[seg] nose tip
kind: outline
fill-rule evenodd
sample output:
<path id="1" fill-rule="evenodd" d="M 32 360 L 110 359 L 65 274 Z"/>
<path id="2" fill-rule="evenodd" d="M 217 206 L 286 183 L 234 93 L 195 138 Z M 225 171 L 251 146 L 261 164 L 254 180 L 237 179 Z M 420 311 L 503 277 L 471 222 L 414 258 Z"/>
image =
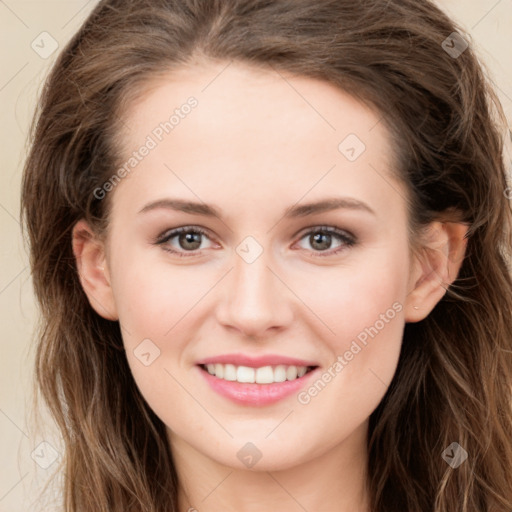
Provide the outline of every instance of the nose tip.
<path id="1" fill-rule="evenodd" d="M 217 319 L 223 326 L 242 332 L 249 341 L 255 341 L 262 336 L 269 330 L 279 329 L 291 321 L 291 311 L 286 296 L 286 288 L 274 274 L 267 261 L 263 252 L 250 263 L 242 256 L 236 256 L 233 270 L 226 278 L 226 287 L 223 292 L 217 308 Z M 248 240 L 249 254 L 251 251 L 251 242 Z M 253 251 L 251 256 L 255 256 Z"/>

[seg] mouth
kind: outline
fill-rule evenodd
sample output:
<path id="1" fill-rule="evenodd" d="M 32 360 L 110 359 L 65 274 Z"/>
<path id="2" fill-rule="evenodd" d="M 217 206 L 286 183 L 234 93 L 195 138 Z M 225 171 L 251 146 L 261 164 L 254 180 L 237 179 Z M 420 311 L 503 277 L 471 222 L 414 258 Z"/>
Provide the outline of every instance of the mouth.
<path id="1" fill-rule="evenodd" d="M 221 356 L 201 361 L 196 366 L 201 376 L 215 393 L 239 405 L 252 406 L 264 406 L 272 404 L 292 395 L 297 395 L 319 372 L 320 366 L 302 360 L 280 357 L 249 358 L 239 355 L 233 356 Z"/>

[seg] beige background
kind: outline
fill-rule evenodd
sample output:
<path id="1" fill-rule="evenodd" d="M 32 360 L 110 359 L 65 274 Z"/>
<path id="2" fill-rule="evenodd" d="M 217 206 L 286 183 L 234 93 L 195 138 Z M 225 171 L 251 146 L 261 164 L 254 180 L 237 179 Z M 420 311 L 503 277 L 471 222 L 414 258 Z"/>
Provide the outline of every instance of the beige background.
<path id="1" fill-rule="evenodd" d="M 62 47 L 96 4 L 98 0 L 33 0 L 0 0 L 0 23 L 1 65 L 0 91 L 2 164 L 0 175 L 0 224 L 1 234 L 0 291 L 1 337 L 0 383 L 0 512 L 18 512 L 38 509 L 33 502 L 35 493 L 46 480 L 56 464 L 45 470 L 35 462 L 48 460 L 51 455 L 49 446 L 39 444 L 46 440 L 59 451 L 59 441 L 46 433 L 44 439 L 32 437 L 27 425 L 30 411 L 33 347 L 32 336 L 37 314 L 32 293 L 27 257 L 20 235 L 19 216 L 19 189 L 28 128 L 37 95 L 45 75 L 57 52 L 45 59 L 32 49 L 31 44 L 45 38 L 45 49 L 51 48 L 49 36 L 39 34 L 47 31 Z M 512 0 L 438 0 L 439 4 L 473 35 L 481 59 L 487 63 L 512 129 L 512 59 L 509 52 L 512 47 Z M 505 156 L 508 168 L 512 168 L 511 152 L 508 146 Z M 45 510 L 54 509 L 48 505 Z M 31 456 L 35 450 L 34 461 Z"/>

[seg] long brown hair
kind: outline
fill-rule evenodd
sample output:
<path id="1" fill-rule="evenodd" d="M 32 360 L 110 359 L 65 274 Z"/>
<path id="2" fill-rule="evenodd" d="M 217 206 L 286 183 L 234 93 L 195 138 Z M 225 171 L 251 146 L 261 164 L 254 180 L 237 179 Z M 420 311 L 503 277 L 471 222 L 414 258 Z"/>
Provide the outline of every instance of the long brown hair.
<path id="1" fill-rule="evenodd" d="M 457 279 L 426 320 L 406 325 L 397 372 L 382 402 L 370 417 L 368 473 L 372 512 L 512 511 L 512 281 L 508 264 L 512 259 L 512 215 L 507 189 L 500 130 L 506 119 L 483 65 L 477 61 L 470 36 L 429 0 L 102 0 L 61 53 L 46 82 L 32 126 L 30 151 L 23 174 L 22 209 L 29 241 L 34 286 L 43 317 L 36 353 L 35 390 L 41 393 L 62 434 L 66 453 L 62 459 L 64 509 L 70 512 L 125 511 L 176 512 L 178 481 L 163 423 L 147 405 L 135 385 L 124 354 L 119 324 L 102 318 L 92 310 L 79 282 L 71 245 L 71 229 L 83 217 L 100 231 L 107 225 L 110 197 L 98 201 L 93 192 L 110 178 L 120 162 L 121 113 L 155 75 L 205 60 L 237 61 L 328 81 L 378 110 L 393 137 L 398 163 L 396 172 L 410 192 L 409 225 L 414 240 L 421 227 L 434 220 L 456 218 L 469 224 L 467 252 Z M 442 460 L 442 452 L 454 441 L 468 451 L 468 459 L 455 470 Z"/>

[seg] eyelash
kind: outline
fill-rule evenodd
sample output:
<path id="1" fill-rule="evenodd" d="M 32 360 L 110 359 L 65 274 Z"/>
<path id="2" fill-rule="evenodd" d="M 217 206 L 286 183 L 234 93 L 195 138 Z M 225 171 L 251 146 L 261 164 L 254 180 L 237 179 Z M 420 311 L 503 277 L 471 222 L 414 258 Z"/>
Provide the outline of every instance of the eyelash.
<path id="1" fill-rule="evenodd" d="M 343 242 L 343 245 L 334 250 L 328 251 L 313 251 L 316 257 L 324 257 L 337 255 L 338 253 L 356 245 L 356 238 L 352 235 L 340 229 L 327 226 L 315 226 L 301 236 L 299 240 L 303 239 L 307 236 L 318 233 L 333 235 Z M 161 245 L 164 250 L 180 257 L 192 257 L 199 254 L 194 251 L 176 251 L 164 245 L 178 235 L 184 233 L 194 233 L 203 235 L 209 239 L 208 232 L 201 228 L 193 226 L 186 226 L 167 231 L 158 236 L 154 244 Z"/>

